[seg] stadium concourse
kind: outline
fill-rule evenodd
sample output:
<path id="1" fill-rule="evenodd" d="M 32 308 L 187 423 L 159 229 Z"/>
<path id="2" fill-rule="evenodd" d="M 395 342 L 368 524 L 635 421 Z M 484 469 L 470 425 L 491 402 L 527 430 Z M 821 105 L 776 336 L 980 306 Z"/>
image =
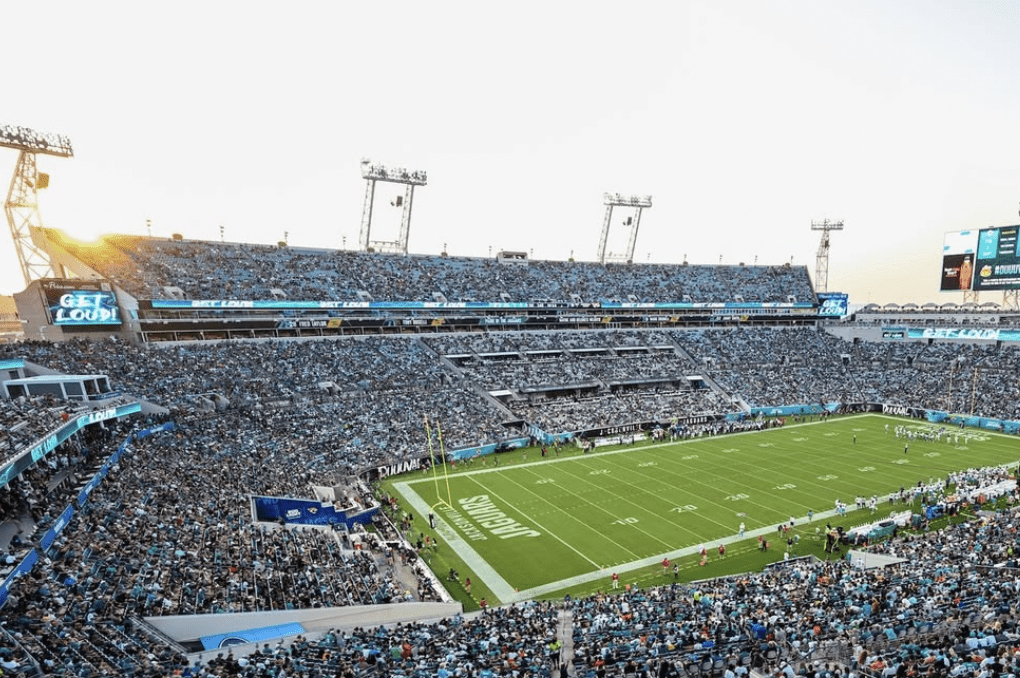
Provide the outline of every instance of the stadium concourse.
<path id="1" fill-rule="evenodd" d="M 1012 508 L 931 535 L 888 541 L 877 548 L 906 560 L 880 570 L 857 569 L 852 563 L 796 560 L 737 577 L 553 602 L 527 601 L 436 619 L 373 618 L 372 610 L 449 600 L 395 517 L 377 513 L 371 533 L 252 521 L 251 496 L 313 497 L 313 486 L 339 488 L 336 503 L 367 508 L 379 502 L 362 473 L 422 457 L 423 417 L 442 423 L 447 450 L 496 446 L 542 431 L 561 433 L 633 423 L 704 418 L 796 404 L 867 404 L 947 410 L 1007 421 L 1018 419 L 1020 352 L 1010 343 L 848 341 L 817 322 L 796 326 L 766 325 L 338 336 L 325 339 L 144 344 L 115 339 L 19 343 L 0 346 L 0 360 L 20 361 L 35 374 L 107 374 L 121 395 L 110 404 L 141 401 L 141 411 L 84 426 L 0 487 L 0 541 L 8 574 L 33 558 L 23 575 L 12 580 L 2 611 L 0 666 L 6 675 L 103 676 L 545 676 L 570 675 L 812 676 L 1003 676 L 1016 673 L 1020 659 L 1016 514 Z M 544 262 L 511 272 L 481 260 L 292 251 L 282 248 L 121 238 L 114 247 L 77 252 L 86 263 L 125 292 L 147 299 L 177 288 L 188 298 L 270 298 L 279 289 L 289 298 L 354 299 L 364 290 L 376 299 L 428 299 L 435 291 L 452 300 L 609 298 L 730 300 L 736 295 L 760 303 L 814 297 L 805 269 L 793 267 L 607 267 Z M 304 611 L 357 608 L 359 622 L 213 651 L 176 642 L 159 630 L 161 619 Z M 49 395 L 0 400 L 0 451 L 5 467 L 90 410 Z M 102 465 L 106 476 L 80 502 L 84 484 Z M 62 515 L 71 503 L 78 508 L 65 525 Z"/>

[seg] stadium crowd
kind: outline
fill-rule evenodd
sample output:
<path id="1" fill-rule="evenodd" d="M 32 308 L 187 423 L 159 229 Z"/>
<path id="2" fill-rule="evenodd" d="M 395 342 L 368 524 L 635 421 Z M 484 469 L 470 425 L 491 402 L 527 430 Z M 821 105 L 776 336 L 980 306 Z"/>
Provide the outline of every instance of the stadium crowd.
<path id="1" fill-rule="evenodd" d="M 60 400 L 52 396 L 38 396 L 30 398 L 12 399 L 0 398 L 0 465 L 5 465 L 7 460 L 25 447 L 38 440 L 87 408 L 73 403 Z"/>
<path id="2" fill-rule="evenodd" d="M 68 374 L 108 374 L 118 390 L 152 403 L 162 413 L 91 426 L 0 489 L 0 524 L 17 527 L 3 554 L 8 569 L 33 548 L 115 445 L 142 426 L 173 419 L 176 430 L 133 442 L 27 577 L 17 580 L 3 609 L 0 668 L 10 674 L 173 676 L 554 676 L 559 663 L 555 643 L 565 624 L 574 650 L 568 668 L 573 675 L 739 676 L 752 669 L 781 678 L 952 677 L 996 678 L 1015 674 L 1019 660 L 1016 514 L 1008 510 L 940 533 L 871 546 L 904 561 L 874 572 L 847 562 L 791 561 L 761 573 L 694 584 L 602 594 L 556 605 L 536 602 L 490 609 L 475 617 L 374 628 L 341 629 L 236 657 L 228 653 L 200 666 L 142 620 L 147 617 L 432 600 L 442 595 L 424 577 L 408 588 L 382 544 L 399 538 L 398 527 L 380 519 L 378 536 L 252 522 L 251 495 L 312 497 L 312 486 L 347 488 L 363 506 L 374 500 L 353 478 L 366 469 L 422 457 L 427 444 L 423 418 L 440 424 L 447 449 L 502 443 L 540 429 L 551 433 L 743 411 L 747 407 L 831 403 L 891 403 L 1017 419 L 1020 351 L 1008 344 L 846 342 L 816 328 L 735 327 L 686 330 L 518 332 L 146 346 L 113 341 L 28 342 L 0 347 L 0 355 Z M 495 260 L 415 257 L 114 237 L 115 249 L 66 246 L 138 298 L 166 298 L 267 299 L 550 300 L 578 303 L 613 300 L 774 301 L 814 297 L 805 270 L 791 267 L 605 266 L 567 262 L 500 263 Z M 20 454 L 74 416 L 78 407 L 44 398 L 0 400 L 0 458 Z M 714 421 L 690 426 L 692 432 L 718 433 L 757 425 Z M 962 488 L 989 481 L 976 471 L 948 479 Z"/>
<path id="3" fill-rule="evenodd" d="M 125 236 L 105 236 L 103 247 L 82 245 L 51 229 L 48 236 L 106 278 L 115 280 L 136 299 L 175 298 L 176 289 L 187 299 L 262 299 L 353 300 L 365 299 L 411 301 L 435 301 L 437 295 L 448 301 L 500 301 L 521 302 L 545 300 L 563 303 L 586 303 L 608 301 L 710 301 L 787 302 L 791 295 L 805 301 L 814 297 L 806 268 L 786 266 L 700 266 L 653 264 L 605 265 L 585 262 L 535 261 L 503 263 L 494 258 L 486 259 L 433 256 L 400 256 L 342 250 L 338 251 Z"/>
<path id="4" fill-rule="evenodd" d="M 313 431 L 321 420 L 330 445 L 345 448 L 350 459 L 377 465 L 402 457 L 420 435 L 423 416 L 442 423 L 445 441 L 452 449 L 511 439 L 521 434 L 520 422 L 527 421 L 550 433 L 616 424 L 739 410 L 742 406 L 761 407 L 796 404 L 879 402 L 965 412 L 1008 420 L 1019 417 L 1020 387 L 1008 376 L 1020 368 L 1020 351 L 1010 345 L 979 347 L 949 342 L 926 344 L 848 342 L 808 328 L 736 328 L 607 333 L 604 346 L 595 332 L 511 332 L 501 337 L 344 337 L 323 341 L 264 341 L 156 346 L 70 341 L 58 346 L 40 342 L 5 346 L 4 355 L 21 357 L 66 373 L 99 373 L 116 375 L 116 388 L 165 406 L 177 417 L 215 409 L 245 412 L 254 419 L 278 423 L 284 437 L 294 421 L 306 420 Z M 42 432 L 28 427 L 41 420 L 18 417 L 16 400 L 3 405 L 8 438 L 21 434 L 20 443 Z M 489 395 L 498 391 L 509 395 L 498 400 Z M 52 417 L 65 416 L 58 406 Z"/>
<path id="5" fill-rule="evenodd" d="M 440 404 L 452 388 L 470 396 L 472 377 L 440 363 L 466 348 L 451 341 L 437 355 L 426 345 L 394 340 L 367 352 L 353 339 L 349 354 L 343 342 L 235 344 L 149 348 L 110 343 L 20 344 L 17 357 L 69 372 L 103 373 L 169 407 L 182 426 L 175 435 L 139 442 L 51 548 L 47 568 L 20 584 L 5 608 L 7 630 L 18 642 L 11 654 L 27 653 L 51 672 L 78 675 L 130 668 L 138 675 L 159 675 L 184 661 L 178 649 L 150 640 L 143 643 L 124 619 L 169 614 L 281 609 L 429 598 L 434 590 L 403 591 L 377 554 L 356 550 L 328 531 L 283 529 L 250 523 L 250 494 L 308 496 L 311 484 L 343 486 L 354 472 L 383 459 L 367 446 L 341 446 L 348 420 L 339 415 L 387 399 L 393 411 L 406 410 L 434 391 Z M 869 648 L 909 633 L 942 634 L 955 640 L 959 629 L 945 624 L 970 620 L 973 613 L 1013 628 L 1001 607 L 1013 585 L 1015 530 L 999 517 L 984 526 L 957 528 L 945 538 L 893 543 L 892 551 L 909 553 L 909 563 L 879 577 L 844 565 L 795 563 L 787 570 L 687 587 L 672 587 L 576 601 L 574 607 L 575 672 L 642 670 L 690 670 L 705 662 L 752 666 L 772 660 L 769 638 L 756 644 L 758 624 L 768 629 L 777 651 L 789 661 L 808 658 L 832 643 Z M 753 368 L 844 370 L 840 343 L 808 330 L 735 330 L 726 335 L 705 330 L 687 333 L 627 334 L 606 343 L 614 360 L 629 360 L 619 347 L 677 346 L 667 364 L 743 366 L 745 380 Z M 40 530 L 51 524 L 100 450 L 124 430 L 112 423 L 97 439 L 63 447 L 4 489 L 4 517 L 29 511 Z M 293 649 L 205 670 L 233 675 L 271 675 L 269 667 L 317 675 L 325 655 L 356 673 L 378 665 L 395 640 L 373 631 L 362 640 L 376 648 L 352 656 L 308 642 L 312 658 Z M 975 349 L 917 348 L 909 362 L 898 345 L 885 351 L 850 349 L 850 364 L 885 365 L 896 390 L 910 394 L 896 378 L 902 373 L 977 362 Z M 365 392 L 332 392 L 318 387 L 329 375 L 310 352 L 313 347 L 325 363 L 383 355 L 406 370 L 434 359 L 431 379 L 407 381 L 394 366 L 346 372 L 370 380 Z M 568 332 L 561 337 L 510 335 L 467 348 L 473 359 L 499 353 L 512 341 L 517 357 L 551 349 L 566 360 L 582 361 L 569 351 L 594 348 L 591 337 Z M 436 670 L 445 661 L 451 674 L 478 670 L 488 645 L 465 643 L 458 661 L 446 651 L 400 659 L 407 676 Z M 703 397 L 685 403 L 677 394 L 604 395 L 590 407 L 610 421 L 637 416 L 641 408 L 616 413 L 612 401 L 645 399 L 651 413 L 658 399 L 679 408 L 707 406 Z M 529 655 L 501 645 L 498 667 L 523 674 L 521 663 L 549 672 L 552 664 L 532 637 Z M 65 421 L 52 413 L 55 402 L 7 401 L 7 406 L 22 418 L 37 410 L 36 435 Z M 484 410 L 467 412 L 446 434 L 469 430 L 472 442 L 485 441 Z M 193 406 L 194 393 L 222 393 L 230 404 L 208 412 Z M 776 379 L 792 391 L 775 395 L 787 402 L 804 399 L 800 381 Z M 915 594 L 905 618 L 899 585 Z M 980 566 L 980 580 L 1006 588 L 977 590 L 973 581 Z M 414 422 L 389 419 L 391 428 L 405 430 Z M 278 375 L 286 391 L 283 398 L 268 375 Z M 902 643 L 884 651 L 889 658 L 903 654 Z M 187 369 L 195 363 L 211 366 L 205 372 Z M 505 627 L 482 616 L 498 634 Z M 783 345 L 763 352 L 764 340 Z M 856 659 L 847 668 L 867 671 Z M 923 574 L 938 563 L 934 578 Z"/>

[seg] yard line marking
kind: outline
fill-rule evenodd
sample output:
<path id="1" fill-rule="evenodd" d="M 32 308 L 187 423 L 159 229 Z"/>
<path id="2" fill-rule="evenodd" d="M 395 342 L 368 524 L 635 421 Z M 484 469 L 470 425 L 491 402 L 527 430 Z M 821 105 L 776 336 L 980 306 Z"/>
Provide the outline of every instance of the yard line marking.
<path id="1" fill-rule="evenodd" d="M 619 519 L 620 516 L 606 509 L 601 508 L 598 503 L 589 501 L 580 496 L 576 493 L 561 485 L 557 489 L 567 493 L 584 502 L 588 506 L 593 507 L 602 512 L 615 519 Z M 646 535 L 647 537 L 665 545 L 669 546 L 669 543 L 661 539 L 641 528 L 634 525 L 634 529 Z M 628 501 L 615 493 L 610 492 L 601 487 L 593 485 L 597 488 L 615 496 L 624 501 Z M 560 513 L 564 514 L 571 518 L 579 522 L 581 521 L 569 513 L 557 507 Z M 638 506 L 639 509 L 646 512 L 651 513 L 656 516 L 657 519 L 662 517 L 649 510 L 642 507 Z M 556 506 L 552 502 L 536 494 L 537 497 L 541 500 L 553 506 Z M 599 534 L 620 547 L 615 541 L 606 536 L 604 532 L 599 532 Z M 528 488 L 515 482 L 521 488 L 534 494 L 535 493 Z M 629 552 L 632 556 L 637 557 L 637 554 L 627 549 L 623 549 Z M 598 532 L 597 528 L 589 527 Z"/>
<path id="2" fill-rule="evenodd" d="M 663 520 L 689 533 L 699 539 L 700 535 L 684 525 L 677 523 L 662 515 L 646 507 L 640 505 L 602 486 L 596 484 L 580 476 L 570 474 L 570 477 L 577 481 L 588 484 L 604 493 L 616 497 L 618 501 L 622 501 L 633 505 L 639 510 L 652 515 L 658 520 Z M 638 531 L 663 544 L 669 546 L 669 542 L 664 541 L 642 529 L 635 526 Z M 560 485 L 557 489 L 568 492 L 590 505 L 597 506 L 597 504 L 586 500 Z M 598 509 L 615 518 L 621 517 L 605 509 Z M 654 494 L 641 490 L 648 496 L 655 496 Z M 632 487 L 637 487 L 625 481 L 621 481 Z M 676 502 L 669 501 L 672 506 Z"/>
<path id="3" fill-rule="evenodd" d="M 469 478 L 488 493 L 496 497 L 507 506 L 511 507 L 518 513 L 536 526 L 541 528 L 547 534 L 552 537 L 590 563 L 595 567 L 602 567 L 598 563 L 593 560 L 540 523 L 519 509 L 512 503 L 507 501 L 474 478 Z M 633 556 L 637 555 L 622 546 L 612 542 L 624 550 L 629 552 Z M 527 489 L 517 483 L 523 489 Z"/>
<path id="4" fill-rule="evenodd" d="M 685 476 L 675 471 L 670 470 L 664 467 L 657 467 L 660 471 L 681 479 L 684 483 L 700 485 L 718 492 L 722 497 L 739 487 L 761 494 L 762 489 L 752 485 L 735 481 L 731 476 L 722 474 L 702 467 L 698 468 L 696 474 L 709 475 L 723 480 L 729 489 L 722 489 L 691 476 Z M 779 513 L 771 506 L 753 501 L 747 499 L 747 503 L 761 509 L 766 513 Z M 725 508 L 725 505 L 704 496 L 704 500 L 719 508 Z M 789 499 L 789 503 L 808 510 L 811 507 Z M 716 467 L 720 464 L 711 464 Z"/>

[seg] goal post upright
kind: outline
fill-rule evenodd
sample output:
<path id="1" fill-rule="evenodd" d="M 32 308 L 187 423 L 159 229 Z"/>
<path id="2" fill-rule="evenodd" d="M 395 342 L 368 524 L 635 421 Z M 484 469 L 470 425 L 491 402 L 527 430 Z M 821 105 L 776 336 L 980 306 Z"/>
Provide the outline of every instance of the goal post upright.
<path id="1" fill-rule="evenodd" d="M 449 485 L 449 477 L 442 440 L 441 431 L 437 422 L 437 435 L 440 445 L 440 450 L 447 493 L 445 500 L 440 492 L 439 479 L 437 472 L 437 462 L 432 437 L 432 429 L 426 414 L 424 420 L 432 469 L 433 480 L 438 501 L 431 506 L 431 510 L 440 505 L 445 505 L 452 508 L 452 495 Z"/>

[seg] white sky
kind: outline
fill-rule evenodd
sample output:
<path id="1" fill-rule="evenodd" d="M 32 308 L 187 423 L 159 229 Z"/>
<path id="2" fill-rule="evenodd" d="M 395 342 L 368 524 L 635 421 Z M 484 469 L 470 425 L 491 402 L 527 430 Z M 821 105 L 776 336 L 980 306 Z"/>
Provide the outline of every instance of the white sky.
<path id="1" fill-rule="evenodd" d="M 71 160 L 38 156 L 39 169 L 51 173 L 51 186 L 40 195 L 42 222 L 84 239 L 106 232 L 145 234 L 149 218 L 155 235 L 218 240 L 222 224 L 228 241 L 276 243 L 286 233 L 294 246 L 356 247 L 365 187 L 358 164 L 362 158 L 428 172 L 429 186 L 416 190 L 409 249 L 415 253 L 483 256 L 501 249 L 532 251 L 533 258 L 594 260 L 604 213 L 603 192 L 653 195 L 654 206 L 643 215 L 634 258 L 640 262 L 805 264 L 813 276 L 820 235 L 810 230 L 811 220 L 844 219 L 846 230 L 832 234 L 828 288 L 851 293 L 851 303 L 962 301 L 959 294 L 937 292 L 944 232 L 1020 222 L 1020 2 L 829 0 L 622 2 L 243 2 L 5 2 L 0 40 L 5 76 L 0 122 L 69 135 L 76 153 Z M 396 239 L 400 211 L 387 204 L 399 189 L 380 183 L 372 239 Z M 9 235 L 0 237 L 0 293 L 24 287 Z M 0 185 L 7 186 L 17 152 L 0 148 Z M 627 229 L 614 221 L 610 250 L 621 251 Z"/>

